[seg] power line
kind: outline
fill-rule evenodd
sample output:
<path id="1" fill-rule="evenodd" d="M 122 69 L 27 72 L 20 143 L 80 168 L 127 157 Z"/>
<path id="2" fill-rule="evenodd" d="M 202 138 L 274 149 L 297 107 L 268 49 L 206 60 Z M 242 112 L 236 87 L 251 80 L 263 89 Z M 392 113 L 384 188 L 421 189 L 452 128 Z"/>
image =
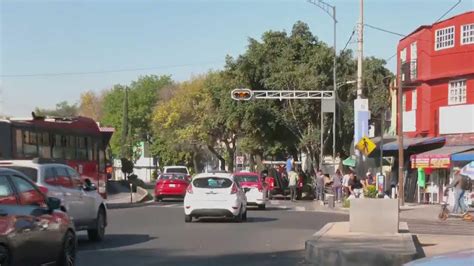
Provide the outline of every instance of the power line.
<path id="1" fill-rule="evenodd" d="M 460 4 L 462 0 L 457 0 L 459 1 L 455 4 L 447 11 L 437 20 L 436 20 L 435 24 L 436 23 L 438 22 L 442 19 L 451 11 L 458 5 Z"/>
<path id="2" fill-rule="evenodd" d="M 384 32 L 389 33 L 395 35 L 401 36 L 402 37 L 406 37 L 406 35 L 398 33 L 388 30 L 382 28 L 367 24 L 364 24 L 364 26 Z"/>
<path id="3" fill-rule="evenodd" d="M 352 39 L 355 33 L 356 29 L 354 28 L 346 44 L 342 50 L 341 49 L 341 53 L 344 52 L 347 47 Z"/>
<path id="4" fill-rule="evenodd" d="M 46 73 L 22 74 L 12 74 L 0 75 L 0 77 L 36 77 L 59 76 L 68 76 L 81 75 L 102 74 L 109 73 L 130 72 L 148 70 L 152 70 L 183 67 L 193 66 L 206 65 L 220 63 L 223 61 L 215 61 L 213 62 L 207 62 L 192 64 L 170 65 L 150 67 L 138 68 L 115 69 L 111 70 L 92 71 L 78 72 L 68 72 Z"/>

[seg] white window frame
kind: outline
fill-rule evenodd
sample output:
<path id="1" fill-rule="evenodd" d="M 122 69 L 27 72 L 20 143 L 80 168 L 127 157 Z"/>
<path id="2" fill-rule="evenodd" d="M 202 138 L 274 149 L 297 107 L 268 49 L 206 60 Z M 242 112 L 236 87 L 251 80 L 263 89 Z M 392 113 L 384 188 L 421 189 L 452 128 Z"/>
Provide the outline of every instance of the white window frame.
<path id="1" fill-rule="evenodd" d="M 451 48 L 455 46 L 455 26 L 447 26 L 449 27 L 442 28 L 435 31 L 434 46 L 435 51 Z"/>
<path id="2" fill-rule="evenodd" d="M 417 77 L 417 42 L 413 42 L 410 46 L 410 80 L 415 80 Z"/>
<path id="3" fill-rule="evenodd" d="M 449 82 L 448 87 L 448 105 L 453 105 L 466 104 L 467 102 L 467 80 L 465 79 L 461 79 L 457 80 L 454 80 Z"/>
<path id="4" fill-rule="evenodd" d="M 407 49 L 405 48 L 401 50 L 400 53 L 400 61 L 403 65 L 404 62 L 406 62 L 407 51 L 406 51 Z"/>
<path id="5" fill-rule="evenodd" d="M 412 91 L 412 106 L 411 110 L 416 110 L 417 108 L 417 91 L 416 89 Z"/>
<path id="6" fill-rule="evenodd" d="M 461 45 L 463 45 L 474 44 L 474 23 L 470 23 L 472 24 L 465 24 L 460 26 L 460 33 L 461 31 L 460 37 L 460 41 Z"/>

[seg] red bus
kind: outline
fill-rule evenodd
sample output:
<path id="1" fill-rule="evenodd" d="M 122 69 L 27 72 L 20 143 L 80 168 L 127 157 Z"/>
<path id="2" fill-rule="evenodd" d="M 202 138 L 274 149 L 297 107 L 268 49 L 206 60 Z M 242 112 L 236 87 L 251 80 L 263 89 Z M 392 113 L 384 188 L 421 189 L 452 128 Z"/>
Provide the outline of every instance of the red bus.
<path id="1" fill-rule="evenodd" d="M 108 165 L 107 152 L 109 141 L 114 131 L 113 128 L 102 128 L 92 119 L 84 117 L 60 118 L 41 117 L 33 115 L 32 119 L 10 119 L 0 120 L 0 160 L 27 160 L 36 158 L 55 159 L 62 161 L 79 172 L 83 178 L 89 178 L 96 186 L 102 197 L 106 198 L 106 184 L 109 176 L 107 172 Z"/>

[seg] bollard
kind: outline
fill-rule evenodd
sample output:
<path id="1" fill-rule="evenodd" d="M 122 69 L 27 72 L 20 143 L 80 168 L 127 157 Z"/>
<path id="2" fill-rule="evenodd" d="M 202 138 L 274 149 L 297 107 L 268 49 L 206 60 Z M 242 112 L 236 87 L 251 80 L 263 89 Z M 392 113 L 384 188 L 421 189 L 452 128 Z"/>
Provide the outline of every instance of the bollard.
<path id="1" fill-rule="evenodd" d="M 133 186 L 131 182 L 130 185 L 130 203 L 133 203 Z"/>
<path id="2" fill-rule="evenodd" d="M 335 198 L 333 194 L 327 194 L 326 197 L 327 195 L 328 207 L 330 208 L 334 208 L 335 206 Z"/>

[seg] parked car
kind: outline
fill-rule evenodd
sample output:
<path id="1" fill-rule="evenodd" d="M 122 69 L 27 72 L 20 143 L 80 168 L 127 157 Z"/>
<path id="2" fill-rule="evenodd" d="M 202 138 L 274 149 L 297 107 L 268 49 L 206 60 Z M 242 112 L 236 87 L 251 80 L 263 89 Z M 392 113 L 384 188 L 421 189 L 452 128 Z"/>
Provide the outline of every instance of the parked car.
<path id="1" fill-rule="evenodd" d="M 264 178 L 267 185 L 268 190 L 267 194 L 269 199 L 273 199 L 275 196 L 280 195 L 285 197 L 290 194 L 289 183 L 288 179 L 282 174 L 275 169 L 271 168 L 268 171 L 268 176 Z M 304 181 L 303 175 L 299 175 L 297 185 L 297 199 L 301 199 Z"/>
<path id="2" fill-rule="evenodd" d="M 164 198 L 184 198 L 186 193 L 186 189 L 189 185 L 190 179 L 186 174 L 178 173 L 167 173 L 165 174 L 161 174 L 158 179 L 155 186 L 155 201 L 160 201 Z"/>
<path id="3" fill-rule="evenodd" d="M 233 174 L 234 181 L 239 183 L 242 188 L 249 188 L 250 190 L 246 193 L 247 201 L 247 206 L 258 206 L 259 209 L 265 209 L 267 200 L 266 195 L 266 183 L 263 182 L 261 177 L 259 174 L 252 172 L 245 172 L 241 171 L 243 172 L 238 172 Z"/>
<path id="4" fill-rule="evenodd" d="M 190 174 L 188 168 L 185 166 L 164 166 L 163 171 L 163 173 L 180 173 L 185 174 L 189 176 Z"/>
<path id="5" fill-rule="evenodd" d="M 193 218 L 208 217 L 227 217 L 232 218 L 238 222 L 247 220 L 247 199 L 244 190 L 240 187 L 239 183 L 234 181 L 231 174 L 225 173 L 203 173 L 195 176 L 187 189 L 184 201 L 185 222 L 191 222 Z M 246 187 L 245 191 L 250 190 Z"/>
<path id="6" fill-rule="evenodd" d="M 10 169 L 0 168 L 0 265 L 39 265 L 56 263 L 58 265 L 74 265 L 76 255 L 77 241 L 73 223 L 67 214 L 59 210 L 61 201 L 56 198 L 46 196 L 31 180 L 21 173 Z"/>
<path id="7" fill-rule="evenodd" d="M 76 170 L 64 164 L 51 163 L 46 160 L 15 160 L 11 161 L 0 161 L 0 167 L 3 167 L 16 170 L 23 173 L 32 181 L 36 183 L 40 190 L 48 196 L 61 199 L 61 210 L 67 212 L 73 219 L 77 231 L 87 230 L 89 239 L 93 241 L 102 241 L 105 235 L 105 229 L 107 225 L 107 209 L 103 198 L 97 192 L 96 187 L 85 179 L 84 183 Z"/>

